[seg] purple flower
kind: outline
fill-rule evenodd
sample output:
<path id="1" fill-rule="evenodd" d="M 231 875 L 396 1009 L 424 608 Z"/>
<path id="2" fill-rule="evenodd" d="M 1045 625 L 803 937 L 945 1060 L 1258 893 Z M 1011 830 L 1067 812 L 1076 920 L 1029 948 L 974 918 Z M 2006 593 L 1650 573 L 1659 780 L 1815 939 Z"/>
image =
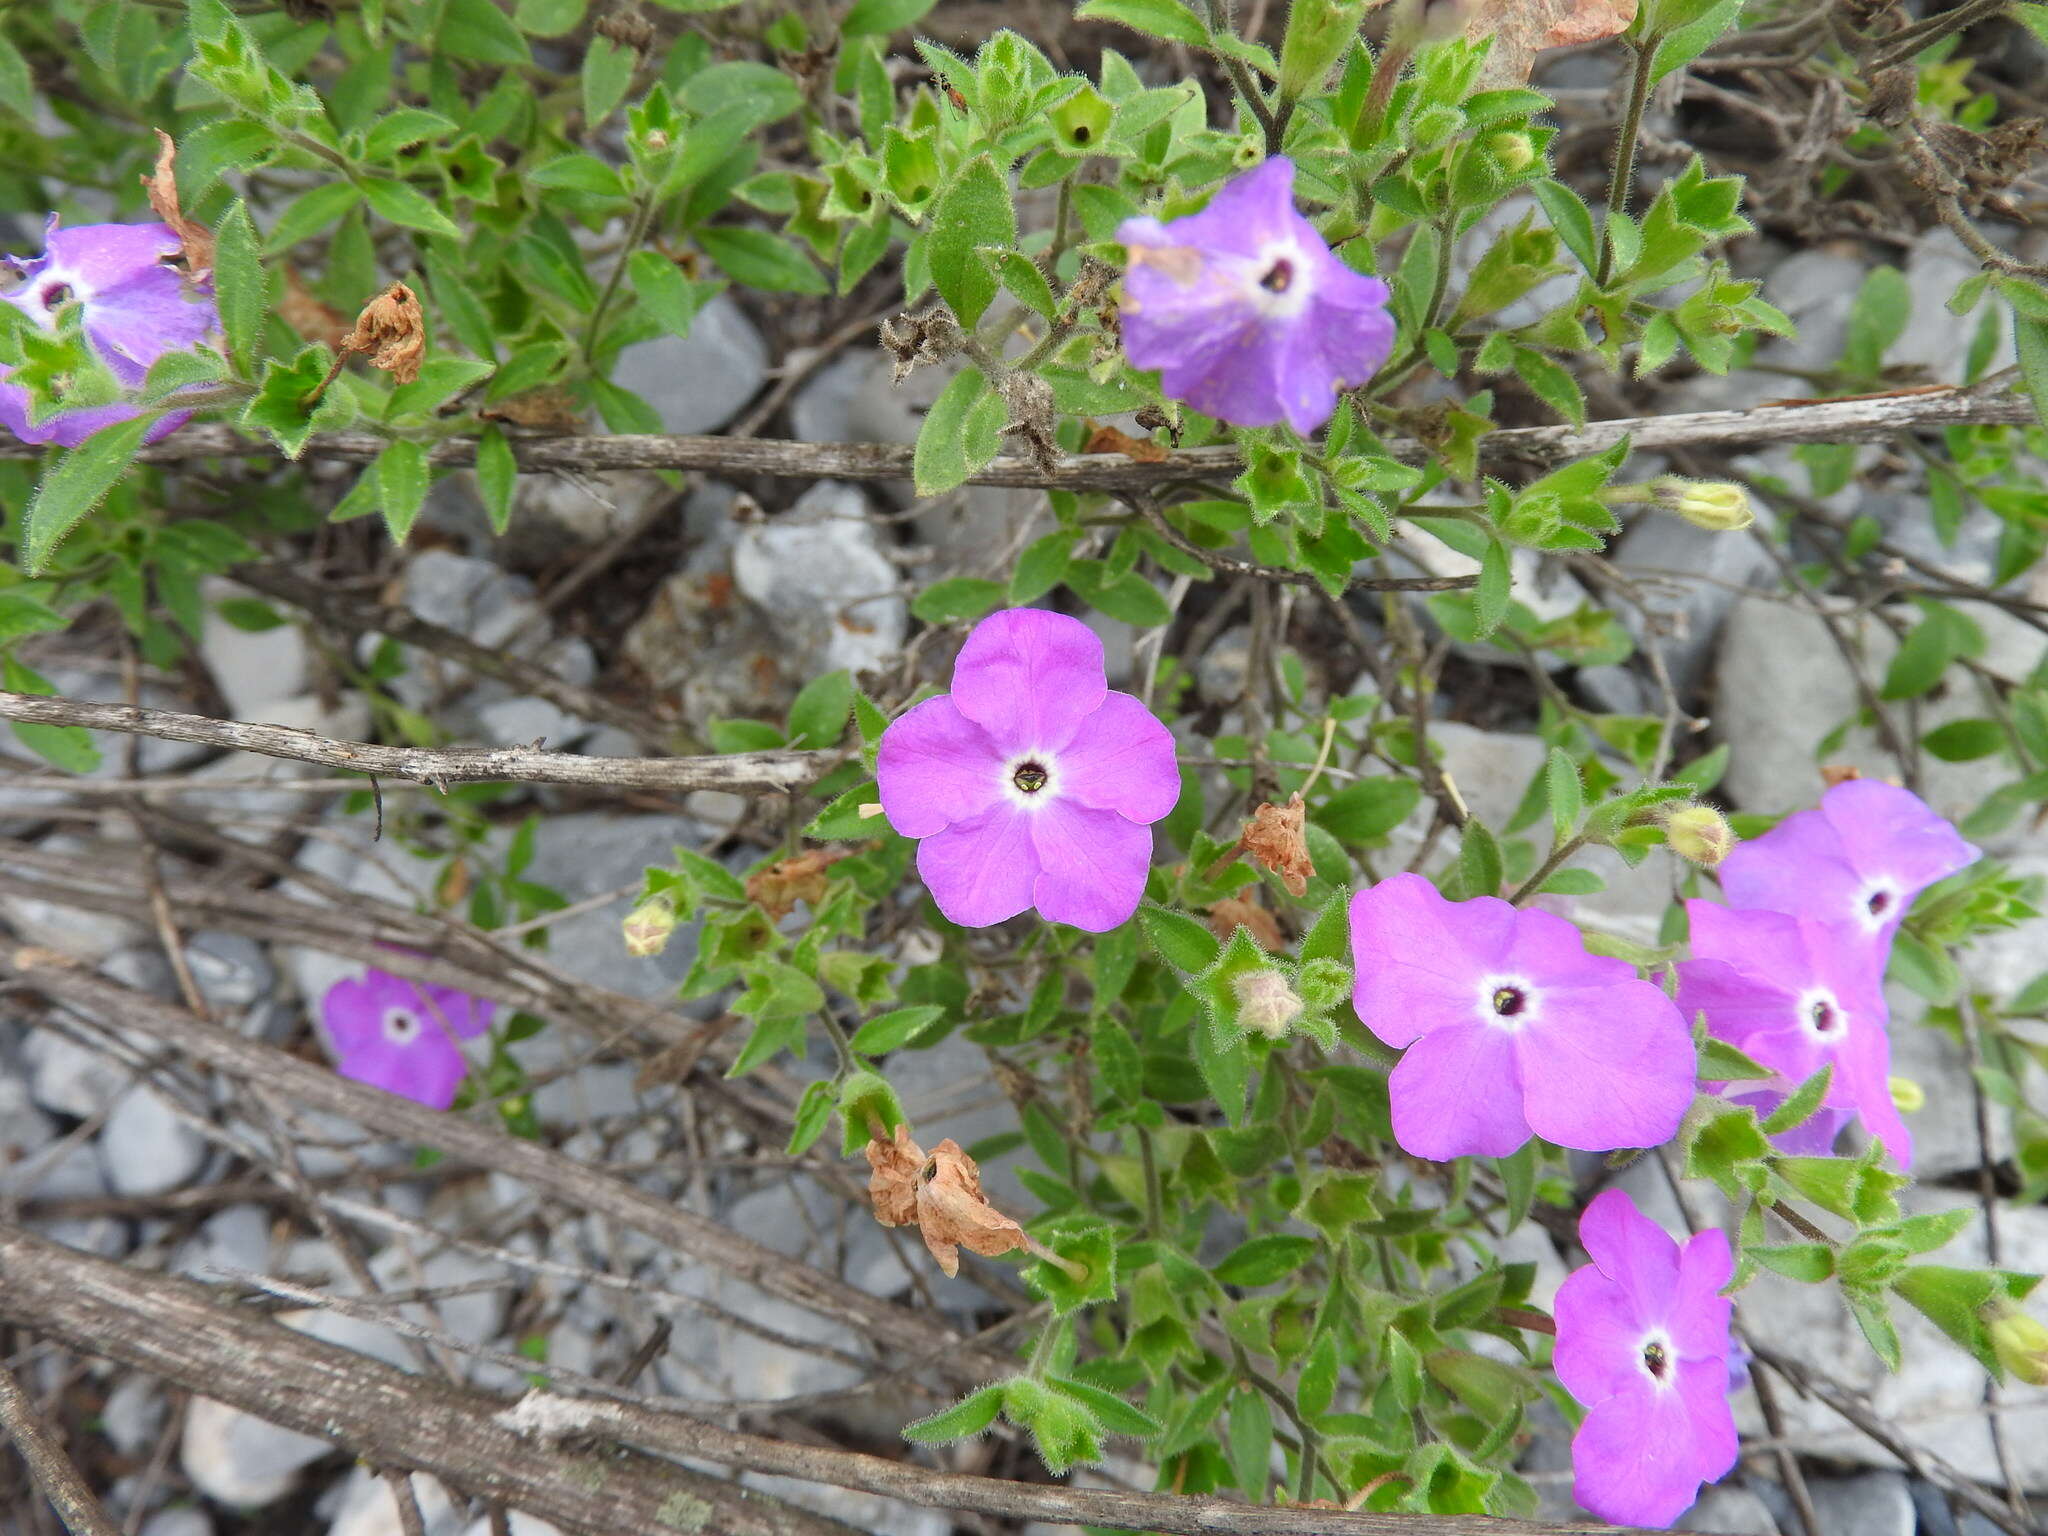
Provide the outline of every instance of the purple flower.
<path id="1" fill-rule="evenodd" d="M 344 1076 L 439 1109 L 447 1109 L 468 1066 L 457 1041 L 477 1036 L 489 1029 L 493 1002 L 454 989 L 414 982 L 373 967 L 360 978 L 339 980 L 326 992 L 322 1018 Z"/>
<path id="2" fill-rule="evenodd" d="M 1715 1229 L 1694 1235 L 1682 1246 L 1640 1213 L 1624 1190 L 1610 1189 L 1591 1202 L 1580 1220 L 1580 1239 L 1593 1262 L 1566 1278 L 1555 1298 L 1556 1343 L 1552 1362 L 1559 1380 L 1588 1411 L 1573 1441 L 1574 1497 L 1602 1521 L 1666 1528 L 1695 1501 L 1700 1484 L 1716 1481 L 1733 1467 L 1739 1449 L 1727 1396 L 1731 1381 L 1731 1302 L 1717 1294 L 1733 1275 L 1727 1235 Z"/>
<path id="3" fill-rule="evenodd" d="M 1044 918 L 1100 933 L 1120 925 L 1135 912 L 1150 868 L 1151 825 L 1172 810 L 1181 790 L 1172 736 L 1135 696 L 1107 689 L 1101 641 L 1088 626 L 1070 617 L 1027 607 L 995 613 L 975 627 L 957 657 L 952 693 L 920 703 L 888 726 L 880 744 L 876 771 L 881 802 L 896 831 L 919 840 L 917 866 L 944 916 L 961 926 L 987 927 L 1035 906 Z"/>
<path id="4" fill-rule="evenodd" d="M 1398 1144 L 1413 1155 L 1439 1161 L 1462 1155 L 1509 1156 L 1534 1134 L 1561 1146 L 1584 1150 L 1657 1146 L 1675 1134 L 1695 1092 L 1695 1056 L 1687 1027 L 1670 1000 L 1625 962 L 1589 954 L 1576 927 L 1551 913 L 1518 909 L 1492 896 L 1452 904 L 1419 874 L 1401 874 L 1355 894 L 1349 910 L 1356 979 L 1354 1003 L 1361 1020 L 1386 1044 L 1408 1048 L 1390 1078 L 1392 1120 Z"/>
<path id="5" fill-rule="evenodd" d="M 1827 1063 L 1834 1067 L 1819 1122 L 1787 1150 L 1829 1150 L 1847 1112 L 1853 1112 L 1903 1167 L 1909 1167 L 1913 1144 L 1889 1092 L 1888 1014 L 1882 991 L 1880 960 L 1862 927 L 1760 910 L 1735 910 L 1710 901 L 1688 901 L 1693 959 L 1679 963 L 1678 1005 L 1687 1019 L 1704 1012 L 1709 1031 L 1780 1075 L 1765 1103 L 1772 1104 Z"/>
<path id="6" fill-rule="evenodd" d="M 1887 946 L 1917 895 L 1928 886 L 1970 865 L 1980 853 L 1912 792 L 1874 779 L 1853 779 L 1828 788 L 1818 808 L 1790 815 L 1764 836 L 1736 845 L 1717 870 L 1730 904 L 1849 924 Z"/>
<path id="7" fill-rule="evenodd" d="M 1387 360 L 1395 336 L 1385 283 L 1354 271 L 1336 258 L 1292 201 L 1294 165 L 1276 156 L 1224 185 L 1201 212 L 1163 224 L 1152 218 L 1126 219 L 1116 236 L 1130 251 L 1121 316 L 1125 354 L 1137 367 L 1162 369 L 1164 392 L 1220 420 L 1249 428 L 1285 422 L 1307 434 L 1326 422 L 1335 408 L 1337 387 L 1363 383 Z"/>
<path id="8" fill-rule="evenodd" d="M 47 332 L 56 330 L 58 312 L 67 302 L 80 304 L 83 335 L 118 383 L 139 388 L 157 357 L 196 345 L 218 328 L 210 287 L 192 284 L 169 261 L 182 253 L 180 237 L 166 224 L 107 224 L 60 228 L 54 214 L 48 223 L 44 255 L 34 258 L 8 258 L 24 277 L 20 284 L 0 296 Z M 5 381 L 12 369 L 0 364 L 0 425 L 24 441 L 74 447 L 103 427 L 138 415 L 140 407 L 123 402 L 56 412 L 40 422 L 31 422 L 28 390 Z M 151 426 L 147 441 L 160 439 L 189 419 L 190 412 L 173 412 Z"/>

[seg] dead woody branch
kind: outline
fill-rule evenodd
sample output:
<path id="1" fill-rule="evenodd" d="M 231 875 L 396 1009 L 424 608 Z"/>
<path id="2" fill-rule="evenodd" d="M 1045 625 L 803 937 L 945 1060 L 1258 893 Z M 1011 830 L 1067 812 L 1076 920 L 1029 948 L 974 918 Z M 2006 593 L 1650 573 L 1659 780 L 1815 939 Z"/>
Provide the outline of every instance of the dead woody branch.
<path id="1" fill-rule="evenodd" d="M 1505 429 L 1481 440 L 1485 459 L 1541 467 L 1598 453 L 1628 436 L 1639 451 L 1728 450 L 1783 444 L 1879 441 L 1906 432 L 1960 425 L 2020 424 L 2037 419 L 2029 399 L 2007 386 L 1980 386 L 1892 392 L 1824 401 L 1791 401 L 1739 411 L 1715 411 L 1595 422 L 1580 430 L 1565 426 Z M 627 434 L 520 438 L 512 445 L 521 470 L 532 472 L 691 468 L 721 475 L 865 481 L 910 480 L 914 450 L 906 445 Z M 1001 456 L 970 478 L 970 483 L 1023 488 L 1119 491 L 1233 476 L 1242 466 L 1234 446 L 1172 451 L 1154 463 L 1113 455 L 1067 456 L 1047 471 L 1025 456 Z M 220 457 L 278 458 L 278 450 L 217 424 L 185 427 L 139 454 L 146 461 L 171 462 Z M 363 462 L 376 458 L 388 441 L 372 433 L 335 433 L 312 436 L 302 456 Z M 475 439 L 450 437 L 433 447 L 433 462 L 453 466 L 474 463 Z M 0 458 L 39 458 L 44 450 L 0 433 Z M 1420 464 L 1428 452 L 1413 440 L 1393 439 L 1386 446 L 1397 458 Z"/>
<path id="2" fill-rule="evenodd" d="M 531 747 L 493 749 L 396 747 L 326 738 L 300 729 L 104 703 L 65 700 L 47 696 L 0 692 L 0 719 L 152 736 L 442 787 L 457 783 L 517 782 L 670 792 L 718 790 L 734 793 L 793 792 L 814 783 L 840 758 L 826 751 L 770 751 L 676 758 L 622 759 L 580 756 Z"/>

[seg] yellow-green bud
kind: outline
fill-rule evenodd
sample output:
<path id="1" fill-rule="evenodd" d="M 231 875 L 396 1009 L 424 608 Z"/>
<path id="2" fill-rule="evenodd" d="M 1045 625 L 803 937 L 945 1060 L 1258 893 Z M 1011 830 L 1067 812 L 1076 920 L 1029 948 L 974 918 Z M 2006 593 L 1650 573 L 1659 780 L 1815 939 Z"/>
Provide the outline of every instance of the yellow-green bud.
<path id="1" fill-rule="evenodd" d="M 1255 1030 L 1273 1039 L 1284 1038 L 1291 1022 L 1302 1013 L 1304 1004 L 1289 985 L 1287 977 L 1277 970 L 1261 969 L 1243 973 L 1231 979 L 1231 987 L 1239 1007 L 1239 1021 L 1248 1029 Z"/>
<path id="2" fill-rule="evenodd" d="M 1665 820 L 1667 844 L 1672 852 L 1693 863 L 1709 869 L 1716 867 L 1734 846 L 1736 839 L 1725 818 L 1714 808 L 1702 805 L 1690 805 L 1670 813 Z"/>
<path id="3" fill-rule="evenodd" d="M 2006 1299 L 2000 1298 L 1987 1305 L 1980 1314 L 1986 1324 L 1993 1351 L 1999 1362 L 2019 1380 L 2032 1385 L 2048 1385 L 2048 1327 Z"/>
<path id="4" fill-rule="evenodd" d="M 1738 531 L 1752 525 L 1755 519 L 1747 494 L 1743 487 L 1734 483 L 1693 481 L 1667 475 L 1652 482 L 1652 490 L 1658 504 L 1674 512 L 1696 526 L 1712 532 Z"/>
<path id="5" fill-rule="evenodd" d="M 1537 157 L 1534 142 L 1527 133 L 1516 131 L 1503 131 L 1494 134 L 1487 140 L 1487 146 L 1502 169 L 1509 174 L 1518 174 L 1534 163 Z"/>
<path id="6" fill-rule="evenodd" d="M 1900 1076 L 1891 1076 L 1888 1080 L 1889 1093 L 1895 1107 L 1902 1114 L 1916 1114 L 1926 1106 L 1926 1094 L 1924 1088 L 1915 1080 Z"/>
<path id="7" fill-rule="evenodd" d="M 622 933 L 627 952 L 634 957 L 648 957 L 661 954 L 678 922 L 673 899 L 664 894 L 653 897 L 633 909 L 622 922 Z"/>

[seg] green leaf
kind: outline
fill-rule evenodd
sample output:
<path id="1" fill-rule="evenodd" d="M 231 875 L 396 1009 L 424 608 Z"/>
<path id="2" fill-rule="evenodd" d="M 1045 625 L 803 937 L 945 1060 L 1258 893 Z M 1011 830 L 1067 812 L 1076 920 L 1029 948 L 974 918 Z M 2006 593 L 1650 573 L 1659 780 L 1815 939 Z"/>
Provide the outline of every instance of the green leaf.
<path id="1" fill-rule="evenodd" d="M 630 48 L 619 46 L 606 36 L 593 35 L 586 50 L 581 69 L 581 83 L 586 127 L 594 129 L 604 122 L 617 107 L 631 85 L 637 59 L 636 53 Z"/>
<path id="2" fill-rule="evenodd" d="M 377 479 L 379 507 L 394 543 L 404 543 L 424 503 L 431 481 L 431 472 L 425 446 L 408 438 L 391 441 L 382 451 L 373 465 Z"/>
<path id="3" fill-rule="evenodd" d="M 804 687 L 792 703 L 788 718 L 788 744 L 793 747 L 823 748 L 837 745 L 852 714 L 854 688 L 849 674 L 843 669 L 819 676 Z"/>
<path id="4" fill-rule="evenodd" d="M 634 293 L 647 313 L 671 333 L 679 337 L 688 337 L 699 308 L 715 287 L 693 282 L 668 258 L 653 250 L 641 250 L 633 254 L 627 265 L 627 276 Z"/>
<path id="5" fill-rule="evenodd" d="M 280 254 L 293 246 L 322 232 L 362 201 L 362 192 L 349 181 L 336 181 L 313 188 L 292 202 L 275 221 L 263 248 L 266 254 Z"/>
<path id="6" fill-rule="evenodd" d="M 1356 781 L 1326 799 L 1311 811 L 1311 819 L 1346 844 L 1367 844 L 1383 838 L 1408 817 L 1420 801 L 1423 792 L 1415 781 L 1403 778 L 1373 778 Z"/>
<path id="7" fill-rule="evenodd" d="M 987 384 L 979 369 L 967 367 L 952 379 L 933 404 L 920 427 L 912 465 L 917 495 L 931 498 L 959 485 L 994 458 L 1000 446 L 1000 432 L 1005 413 L 1002 401 Z"/>
<path id="8" fill-rule="evenodd" d="M 866 782 L 843 792 L 811 821 L 803 833 L 807 838 L 820 841 L 862 839 L 877 836 L 889 830 L 889 824 L 884 817 L 863 818 L 859 813 L 863 806 L 879 806 L 879 792 L 874 782 Z"/>
<path id="9" fill-rule="evenodd" d="M 1492 896 L 1499 892 L 1504 876 L 1502 854 L 1497 839 L 1479 819 L 1475 817 L 1465 822 L 1457 867 L 1460 889 L 1465 897 Z"/>
<path id="10" fill-rule="evenodd" d="M 67 628 L 71 620 L 25 592 L 0 590 L 0 647 L 31 633 L 62 631 Z"/>
<path id="11" fill-rule="evenodd" d="M 1111 580 L 1106 562 L 1092 559 L 1078 559 L 1070 562 L 1066 580 L 1067 586 L 1092 607 L 1114 618 L 1138 628 L 1151 629 L 1171 622 L 1172 612 L 1165 599 L 1150 582 L 1133 570 Z"/>
<path id="12" fill-rule="evenodd" d="M 1308 1237 L 1288 1234 L 1272 1234 L 1251 1239 L 1242 1244 L 1214 1267 L 1214 1277 L 1223 1284 L 1245 1287 L 1256 1287 L 1275 1283 L 1298 1270 L 1315 1256 L 1317 1243 Z"/>
<path id="13" fill-rule="evenodd" d="M 491 0 L 447 0 L 435 41 L 435 48 L 442 54 L 483 64 L 526 65 L 531 61 L 527 44 L 511 19 Z"/>
<path id="14" fill-rule="evenodd" d="M 1087 0 L 1073 13 L 1078 21 L 1098 20 L 1115 22 L 1154 37 L 1206 49 L 1211 41 L 1207 28 L 1190 9 L 1174 0 Z"/>
<path id="15" fill-rule="evenodd" d="M 831 287 L 820 269 L 797 246 L 765 230 L 724 226 L 698 229 L 699 243 L 722 271 L 744 285 L 768 291 L 824 296 Z"/>
<path id="16" fill-rule="evenodd" d="M 787 1156 L 798 1157 L 816 1143 L 828 1126 L 837 1101 L 837 1085 L 829 1080 L 817 1080 L 808 1085 L 792 1117 L 792 1133 L 786 1148 Z"/>
<path id="17" fill-rule="evenodd" d="M 1028 545 L 1019 557 L 1011 575 L 1006 600 L 1012 605 L 1028 604 L 1058 585 L 1065 578 L 1075 542 L 1074 533 L 1063 530 L 1045 536 Z"/>
<path id="18" fill-rule="evenodd" d="M 857 0 L 838 25 L 842 35 L 850 37 L 874 35 L 885 36 L 911 27 L 931 10 L 935 0 Z"/>
<path id="19" fill-rule="evenodd" d="M 1507 612 L 1512 580 L 1512 558 L 1510 549 L 1499 539 L 1489 538 L 1483 553 L 1478 585 L 1474 595 L 1474 638 L 1484 639 L 1497 628 Z"/>
<path id="20" fill-rule="evenodd" d="M 528 179 L 533 185 L 610 197 L 624 197 L 625 190 L 616 169 L 588 154 L 570 153 L 542 163 L 528 172 Z"/>
<path id="21" fill-rule="evenodd" d="M 927 623 L 937 624 L 978 620 L 1004 600 L 1005 590 L 1001 583 L 977 578 L 959 577 L 942 580 L 921 591 L 910 607 L 913 616 Z"/>
<path id="22" fill-rule="evenodd" d="M 980 247 L 1013 247 L 1018 234 L 1008 184 L 986 153 L 968 161 L 958 169 L 931 204 L 926 245 L 932 282 L 962 325 L 972 328 L 981 318 L 997 290 L 997 279 L 977 252 Z"/>
<path id="23" fill-rule="evenodd" d="M 920 1444 L 940 1444 L 976 1435 L 987 1429 L 995 1421 L 1003 1406 L 1005 1385 L 998 1383 L 983 1387 L 952 1407 L 906 1425 L 901 1432 L 905 1439 Z"/>
<path id="24" fill-rule="evenodd" d="M 257 234 L 244 202 L 237 198 L 217 227 L 214 271 L 216 295 L 223 332 L 239 372 L 247 374 L 269 310 L 268 276 L 261 264 Z"/>
<path id="25" fill-rule="evenodd" d="M 1701 1081 L 1710 1083 L 1769 1079 L 1777 1075 L 1775 1070 L 1756 1061 L 1735 1047 L 1715 1037 L 1709 1036 L 1700 1042 L 1698 1076 Z"/>
<path id="26" fill-rule="evenodd" d="M 494 425 L 486 425 L 478 439 L 475 472 L 480 497 L 494 534 L 502 536 L 509 527 L 518 471 L 513 450 L 502 432 Z"/>
<path id="27" fill-rule="evenodd" d="M 1986 642 L 1976 625 L 1959 611 L 1940 603 L 1922 602 L 1923 619 L 1906 637 L 1889 666 L 1879 694 L 1887 701 L 1918 697 L 1933 688 L 1951 663 L 1960 656 L 1981 656 Z"/>
<path id="28" fill-rule="evenodd" d="M 90 733 L 80 727 L 14 722 L 11 729 L 23 746 L 61 771 L 80 775 L 94 772 L 101 763 L 101 754 Z M 0 655 L 0 686 L 11 692 L 48 696 L 55 693 L 54 686 L 11 654 Z"/>
<path id="29" fill-rule="evenodd" d="M 8 39 L 4 32 L 0 32 L 0 105 L 25 120 L 34 121 L 37 109 L 37 95 L 31 71 L 14 43 Z"/>
<path id="30" fill-rule="evenodd" d="M 412 107 L 403 107 L 380 118 L 365 134 L 363 157 L 372 162 L 384 162 L 400 151 L 429 140 L 453 134 L 458 127 L 454 122 L 438 113 Z M 343 181 L 321 190 L 332 191 L 335 186 L 355 191 L 350 183 Z"/>
<path id="31" fill-rule="evenodd" d="M 1835 1268 L 1835 1253 L 1831 1245 L 1821 1242 L 1801 1242 L 1778 1245 L 1748 1245 L 1742 1251 L 1773 1272 L 1802 1283 L 1819 1283 L 1831 1278 Z"/>
<path id="32" fill-rule="evenodd" d="M 848 1074 L 839 1091 L 839 1111 L 842 1122 L 842 1155 L 855 1156 L 875 1135 L 886 1140 L 906 1121 L 893 1088 L 879 1074 L 863 1069 Z"/>
<path id="33" fill-rule="evenodd" d="M 1927 733 L 1921 741 L 1930 754 L 1944 761 L 1957 762 L 1978 760 L 1996 754 L 2006 746 L 2006 737 L 1998 722 L 1987 718 L 1970 718 L 1950 722 Z"/>
<path id="34" fill-rule="evenodd" d="M 1273 1430 L 1270 1410 L 1264 1396 L 1254 1388 L 1247 1387 L 1233 1395 L 1227 1417 L 1226 1438 L 1229 1464 L 1238 1487 L 1252 1503 L 1262 1503 L 1266 1493 L 1273 1442 Z"/>
<path id="35" fill-rule="evenodd" d="M 23 515 L 21 553 L 23 568 L 32 576 L 42 574 L 59 543 L 98 505 L 128 469 L 145 436 L 160 414 L 152 412 L 100 428 L 77 447 L 61 454 L 40 480 Z"/>
<path id="36" fill-rule="evenodd" d="M 361 181 L 361 189 L 372 210 L 389 223 L 456 240 L 462 239 L 461 231 L 422 194 L 409 185 L 398 181 L 371 177 Z"/>
<path id="37" fill-rule="evenodd" d="M 2026 385 L 2026 392 L 2033 403 L 2037 419 L 2048 426 L 2048 322 L 2022 316 L 2015 310 L 2013 314 L 2013 325 L 2016 353 Z"/>
<path id="38" fill-rule="evenodd" d="M 1561 749 L 1552 747 L 1546 766 L 1546 787 L 1556 840 L 1561 843 L 1568 838 L 1576 828 L 1583 810 L 1583 789 L 1577 765 Z"/>
<path id="39" fill-rule="evenodd" d="M 1185 914 L 1146 904 L 1140 908 L 1139 917 L 1146 934 L 1162 958 L 1179 970 L 1192 974 L 1203 972 L 1218 959 L 1222 946 L 1206 926 Z"/>
<path id="40" fill-rule="evenodd" d="M 945 1009 L 934 1005 L 920 1005 L 890 1011 L 866 1022 L 851 1039 L 853 1049 L 869 1055 L 882 1055 L 909 1045 L 926 1032 L 944 1016 Z"/>

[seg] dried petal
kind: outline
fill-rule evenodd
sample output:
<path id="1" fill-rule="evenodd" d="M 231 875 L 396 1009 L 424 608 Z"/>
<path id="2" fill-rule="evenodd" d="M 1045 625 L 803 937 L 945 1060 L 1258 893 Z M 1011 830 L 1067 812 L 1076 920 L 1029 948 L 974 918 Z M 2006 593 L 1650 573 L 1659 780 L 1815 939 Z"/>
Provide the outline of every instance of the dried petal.
<path id="1" fill-rule="evenodd" d="M 364 307 L 344 345 L 346 351 L 368 353 L 372 366 L 391 373 L 400 385 L 416 381 L 425 352 L 425 327 L 416 295 L 405 283 L 397 282 Z"/>
<path id="2" fill-rule="evenodd" d="M 213 235 L 203 226 L 182 215 L 174 173 L 176 154 L 175 141 L 160 128 L 156 132 L 161 146 L 152 173 L 141 177 L 151 207 L 161 221 L 171 227 L 180 240 L 188 276 L 197 282 L 212 271 L 214 257 Z"/>
<path id="3" fill-rule="evenodd" d="M 1136 438 L 1112 426 L 1096 424 L 1080 451 L 1085 454 L 1118 453 L 1136 462 L 1162 462 L 1169 456 L 1165 446 L 1149 439 Z"/>
<path id="4" fill-rule="evenodd" d="M 757 903 L 770 918 L 778 920 L 792 912 L 798 899 L 804 900 L 814 908 L 823 900 L 827 889 L 826 868 L 858 851 L 853 849 L 814 849 L 778 863 L 747 878 L 745 885 L 747 897 Z"/>
<path id="5" fill-rule="evenodd" d="M 1219 938 L 1228 941 L 1237 929 L 1244 928 L 1261 947 L 1272 953 L 1277 953 L 1285 947 L 1285 938 L 1274 915 L 1255 901 L 1232 897 L 1212 904 L 1209 908 L 1209 927 Z"/>
<path id="6" fill-rule="evenodd" d="M 932 1177 L 916 1186 L 917 1217 L 927 1246 L 948 1277 L 957 1275 L 959 1246 L 988 1257 L 1027 1247 L 1022 1227 L 990 1206 L 981 1188 L 977 1164 L 950 1138 L 940 1143 L 931 1153 Z"/>
<path id="7" fill-rule="evenodd" d="M 1478 0 L 1468 15 L 1464 36 L 1473 40 L 1492 38 L 1492 45 L 1481 81 L 1491 88 L 1526 84 L 1539 50 L 1588 43 L 1618 35 L 1632 23 L 1638 9 L 1637 0 Z"/>
<path id="8" fill-rule="evenodd" d="M 323 342 L 333 351 L 340 352 L 352 329 L 343 314 L 314 295 L 292 266 L 284 267 L 283 295 L 277 307 L 278 316 L 304 341 Z"/>
<path id="9" fill-rule="evenodd" d="M 1305 802 L 1297 790 L 1284 807 L 1262 802 L 1245 826 L 1240 845 L 1257 863 L 1279 875 L 1291 895 L 1303 896 L 1315 871 L 1305 838 Z"/>
<path id="10" fill-rule="evenodd" d="M 872 1169 L 869 1187 L 871 1201 L 876 1219 L 885 1226 L 902 1226 L 918 1220 L 918 1190 L 919 1176 L 927 1161 L 925 1153 L 910 1136 L 907 1125 L 898 1124 L 891 1141 L 872 1138 L 864 1151 Z"/>

